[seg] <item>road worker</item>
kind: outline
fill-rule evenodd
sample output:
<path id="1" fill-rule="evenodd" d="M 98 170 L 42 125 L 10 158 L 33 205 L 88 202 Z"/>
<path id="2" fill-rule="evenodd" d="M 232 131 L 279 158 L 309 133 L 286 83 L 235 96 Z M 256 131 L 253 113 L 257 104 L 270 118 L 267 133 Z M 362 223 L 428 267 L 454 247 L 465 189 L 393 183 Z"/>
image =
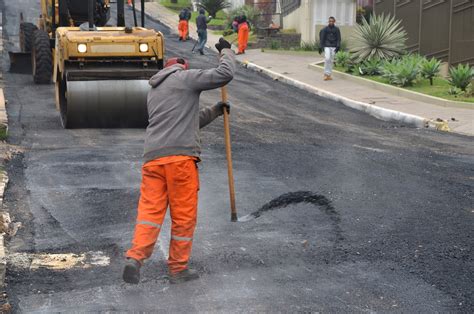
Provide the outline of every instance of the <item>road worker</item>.
<path id="1" fill-rule="evenodd" d="M 204 49 L 207 42 L 207 35 L 208 37 L 207 28 L 207 24 L 211 21 L 212 17 L 213 16 L 206 17 L 206 12 L 202 7 L 199 11 L 199 15 L 196 19 L 196 23 L 198 35 L 198 50 L 201 55 L 204 55 Z"/>
<path id="2" fill-rule="evenodd" d="M 185 41 L 188 39 L 189 35 L 189 21 L 191 18 L 191 13 L 189 9 L 185 8 L 180 12 L 179 17 L 179 25 L 178 23 L 179 39 L 181 41 Z"/>
<path id="3" fill-rule="evenodd" d="M 238 53 L 236 54 L 244 54 L 247 47 L 249 37 L 249 33 L 250 29 L 245 15 L 240 17 L 238 28 Z"/>
<path id="4" fill-rule="evenodd" d="M 126 263 L 123 273 L 123 280 L 128 283 L 138 283 L 140 279 L 140 268 L 145 260 L 151 256 L 169 205 L 172 223 L 168 265 L 170 283 L 177 283 L 199 278 L 197 272 L 187 267 L 191 252 L 194 231 L 196 224 L 199 183 L 197 164 L 200 160 L 201 151 L 199 129 L 205 126 L 229 109 L 229 103 L 220 102 L 208 108 L 199 108 L 200 92 L 224 86 L 232 80 L 236 67 L 234 53 L 229 42 L 221 38 L 216 47 L 221 54 L 220 65 L 216 68 L 205 70 L 189 70 L 187 61 L 180 58 L 174 58 L 167 61 L 165 68 L 150 79 L 151 90 L 148 95 L 149 124 L 146 131 L 144 155 L 144 163 L 142 170 L 141 191 L 132 248 L 126 252 Z"/>

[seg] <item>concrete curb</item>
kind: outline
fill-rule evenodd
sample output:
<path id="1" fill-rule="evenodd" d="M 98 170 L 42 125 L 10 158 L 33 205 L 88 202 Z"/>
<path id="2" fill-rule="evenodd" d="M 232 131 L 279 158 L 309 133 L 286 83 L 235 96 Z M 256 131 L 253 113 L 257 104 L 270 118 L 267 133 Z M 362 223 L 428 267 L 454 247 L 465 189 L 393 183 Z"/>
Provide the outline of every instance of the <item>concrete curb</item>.
<path id="1" fill-rule="evenodd" d="M 7 262 L 6 257 L 5 240 L 5 236 L 9 230 L 9 228 L 11 221 L 8 213 L 3 213 L 3 202 L 4 194 L 8 181 L 8 176 L 6 171 L 2 170 L 0 172 L 0 286 L 4 287 L 5 276 L 6 272 Z M 0 87 L 0 126 L 2 133 L 3 131 L 6 136 L 8 128 L 8 121 L 6 111 L 6 103 L 3 91 Z"/>
<path id="2" fill-rule="evenodd" d="M 443 107 L 451 108 L 474 109 L 474 104 L 472 103 L 457 101 L 453 101 L 447 100 L 440 98 L 427 95 L 413 91 L 382 83 L 376 82 L 365 78 L 352 75 L 338 71 L 333 70 L 333 76 L 336 77 L 346 79 L 371 88 L 394 95 L 399 96 L 417 101 L 424 102 Z M 308 65 L 308 68 L 316 72 L 323 74 L 325 69 L 318 65 L 322 63 L 315 62 Z"/>
<path id="3" fill-rule="evenodd" d="M 435 121 L 418 116 L 384 108 L 357 101 L 329 92 L 299 81 L 250 62 L 244 62 L 243 64 L 246 68 L 263 74 L 273 79 L 296 87 L 309 92 L 320 96 L 324 98 L 339 102 L 351 108 L 362 111 L 383 121 L 393 121 L 402 123 L 402 124 L 419 128 L 430 128 L 442 131 L 450 131 L 446 121 Z"/>

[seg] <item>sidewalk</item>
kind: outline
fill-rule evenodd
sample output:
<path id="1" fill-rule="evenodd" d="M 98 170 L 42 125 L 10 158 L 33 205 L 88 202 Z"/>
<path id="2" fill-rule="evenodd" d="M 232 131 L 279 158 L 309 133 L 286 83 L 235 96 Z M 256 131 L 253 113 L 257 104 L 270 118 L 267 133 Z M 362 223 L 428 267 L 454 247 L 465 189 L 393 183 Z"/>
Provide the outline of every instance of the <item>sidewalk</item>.
<path id="1" fill-rule="evenodd" d="M 247 50 L 245 55 L 237 56 L 239 61 L 245 63 L 249 62 L 261 68 L 269 70 L 292 80 L 298 84 L 303 83 L 323 92 L 328 92 L 373 107 L 379 112 L 386 109 L 388 115 L 395 116 L 399 113 L 411 115 L 417 118 L 432 122 L 438 128 L 443 128 L 446 124 L 445 122 L 439 123 L 440 119 L 447 122 L 450 131 L 463 134 L 474 135 L 474 104 L 472 109 L 452 107 L 445 107 L 425 102 L 413 100 L 385 92 L 369 88 L 356 82 L 341 78 L 336 78 L 332 81 L 323 82 L 322 75 L 309 67 L 310 63 L 321 61 L 322 57 L 315 53 L 296 52 L 292 53 L 266 50 Z M 176 13 L 155 2 L 146 2 L 146 13 L 171 28 L 172 32 L 177 33 L 178 21 Z M 208 46 L 213 47 L 221 37 L 210 32 L 208 34 Z M 190 35 L 193 39 L 197 39 L 196 26 L 190 22 Z M 376 115 L 380 117 L 384 113 Z M 369 108 L 368 112 L 373 110 Z"/>
<path id="2" fill-rule="evenodd" d="M 346 79 L 335 79 L 331 81 L 324 81 L 321 74 L 309 68 L 310 63 L 321 61 L 323 59 L 317 55 L 313 57 L 300 53 L 285 54 L 278 52 L 262 52 L 259 50 L 248 50 L 245 56 L 239 56 L 240 61 L 247 61 L 286 76 L 293 79 L 310 85 L 316 88 L 336 94 L 353 100 L 388 109 L 422 117 L 434 121 L 441 119 L 447 121 L 451 131 L 464 134 L 474 135 L 474 103 L 472 109 L 449 107 L 445 107 L 424 102 L 409 99 L 384 92 L 368 88 L 357 83 Z M 455 117 L 455 121 L 451 120 Z"/>

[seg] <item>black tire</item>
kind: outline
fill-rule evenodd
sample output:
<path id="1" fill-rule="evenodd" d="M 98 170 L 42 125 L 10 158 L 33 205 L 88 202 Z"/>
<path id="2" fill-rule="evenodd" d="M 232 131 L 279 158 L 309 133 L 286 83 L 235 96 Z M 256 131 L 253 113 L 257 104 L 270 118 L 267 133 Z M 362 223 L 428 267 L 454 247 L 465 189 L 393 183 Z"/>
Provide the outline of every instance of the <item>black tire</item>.
<path id="1" fill-rule="evenodd" d="M 31 23 L 23 22 L 21 23 L 20 24 L 20 35 L 19 33 L 20 41 L 20 46 L 21 52 L 31 52 L 33 44 L 33 39 L 34 33 L 37 29 L 38 30 L 37 26 Z"/>
<path id="2" fill-rule="evenodd" d="M 50 42 L 49 35 L 45 32 L 41 30 L 36 30 L 34 33 L 32 55 L 33 76 L 35 84 L 48 84 L 51 82 L 53 69 L 53 64 L 52 51 L 50 46 Z"/>
<path id="3" fill-rule="evenodd" d="M 67 85 L 66 80 L 64 76 L 62 77 L 58 75 L 55 86 L 56 98 L 57 106 L 58 110 L 59 108 L 61 125 L 66 129 L 70 129 L 71 127 L 71 123 L 68 123 L 67 114 L 67 96 L 66 98 L 67 90 Z"/>

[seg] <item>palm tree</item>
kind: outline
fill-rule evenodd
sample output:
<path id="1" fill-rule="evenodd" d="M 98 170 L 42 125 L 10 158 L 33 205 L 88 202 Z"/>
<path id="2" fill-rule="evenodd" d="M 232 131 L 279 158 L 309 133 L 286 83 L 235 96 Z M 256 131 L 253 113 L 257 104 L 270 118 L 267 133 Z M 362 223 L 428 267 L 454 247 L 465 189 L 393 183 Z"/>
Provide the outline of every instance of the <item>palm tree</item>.
<path id="1" fill-rule="evenodd" d="M 229 3 L 225 0 L 201 0 L 199 6 L 206 10 L 209 14 L 210 16 L 215 17 L 216 17 L 217 12 L 219 12 L 219 11 L 227 8 L 230 7 L 230 3 Z"/>
<path id="2" fill-rule="evenodd" d="M 393 16 L 383 14 L 378 16 L 372 16 L 369 23 L 364 17 L 361 25 L 356 25 L 354 36 L 354 45 L 351 50 L 356 61 L 359 62 L 370 59 L 388 60 L 399 56 L 405 53 L 406 46 L 407 34 L 401 25 L 401 21 L 397 20 Z"/>

